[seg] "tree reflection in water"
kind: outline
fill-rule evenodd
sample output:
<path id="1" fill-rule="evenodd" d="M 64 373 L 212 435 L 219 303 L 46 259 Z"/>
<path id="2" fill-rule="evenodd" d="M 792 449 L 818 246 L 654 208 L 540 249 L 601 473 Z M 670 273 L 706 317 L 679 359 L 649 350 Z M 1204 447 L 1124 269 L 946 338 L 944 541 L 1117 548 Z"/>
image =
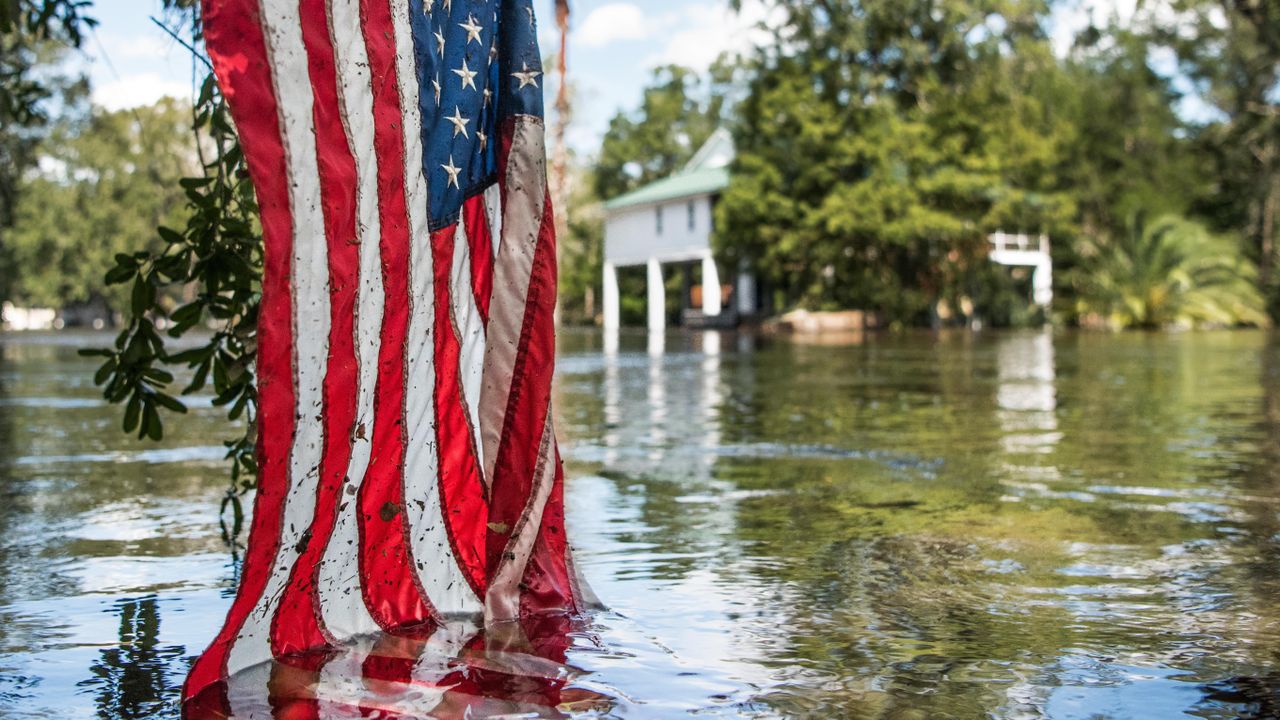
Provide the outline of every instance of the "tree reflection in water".
<path id="1" fill-rule="evenodd" d="M 143 719 L 172 714 L 173 701 L 179 680 L 175 675 L 185 649 L 179 645 L 159 646 L 160 612 L 156 595 L 117 602 L 111 610 L 120 614 L 118 646 L 101 650 L 99 659 L 90 668 L 91 678 L 80 683 L 81 687 L 90 688 L 94 696 L 99 718 Z"/>
<path id="2" fill-rule="evenodd" d="M 1233 717 L 1239 720 L 1267 720 L 1280 717 L 1280 673 L 1272 673 L 1264 676 L 1254 677 L 1234 677 L 1203 686 L 1204 698 L 1200 705 L 1204 710 L 1204 717 Z"/>

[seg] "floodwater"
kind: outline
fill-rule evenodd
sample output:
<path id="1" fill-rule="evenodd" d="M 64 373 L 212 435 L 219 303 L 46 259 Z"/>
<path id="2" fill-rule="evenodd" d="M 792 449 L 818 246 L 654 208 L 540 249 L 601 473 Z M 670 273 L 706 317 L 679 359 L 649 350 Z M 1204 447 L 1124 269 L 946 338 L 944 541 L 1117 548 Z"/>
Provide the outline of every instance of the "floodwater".
<path id="1" fill-rule="evenodd" d="M 1266 718 L 1280 714 L 1280 344 L 1262 332 L 1111 335 L 1043 332 L 876 335 L 837 344 L 804 344 L 728 333 L 669 335 L 662 355 L 648 352 L 645 336 L 625 336 L 607 353 L 596 334 L 563 334 L 556 411 L 568 466 L 570 526 L 584 573 L 611 610 L 560 632 L 553 670 L 525 673 L 518 698 L 498 697 L 513 684 L 472 682 L 470 696 L 413 693 L 364 716 L 508 716 L 963 718 Z M 220 441 L 228 433 L 217 410 L 203 404 L 156 445 L 129 441 L 89 380 L 94 364 L 75 355 L 76 344 L 104 342 L 102 336 L 0 336 L 0 717 L 159 718 L 177 716 L 176 698 L 185 669 L 215 632 L 229 603 L 237 570 L 216 521 L 224 483 Z M 435 664 L 460 676 L 501 675 L 506 669 L 443 656 Z M 346 667 L 336 661 L 304 685 L 314 697 Z M 419 654 L 460 647 L 457 639 L 412 647 Z"/>

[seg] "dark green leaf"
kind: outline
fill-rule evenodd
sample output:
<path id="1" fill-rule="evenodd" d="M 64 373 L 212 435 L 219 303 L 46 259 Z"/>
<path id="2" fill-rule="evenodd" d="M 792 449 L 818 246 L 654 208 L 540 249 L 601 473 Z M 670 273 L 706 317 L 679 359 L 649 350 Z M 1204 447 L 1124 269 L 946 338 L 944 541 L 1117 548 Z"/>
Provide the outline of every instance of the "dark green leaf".
<path id="1" fill-rule="evenodd" d="M 138 426 L 141 408 L 141 392 L 134 392 L 130 398 L 125 411 L 123 422 L 123 428 L 126 433 L 132 433 Z"/>
<path id="2" fill-rule="evenodd" d="M 163 435 L 163 428 L 161 419 L 155 406 L 152 402 L 148 401 L 144 403 L 142 433 L 151 440 L 158 441 L 162 439 Z"/>
<path id="3" fill-rule="evenodd" d="M 166 394 L 157 391 L 152 397 L 157 404 L 167 409 L 180 414 L 186 414 L 188 410 L 186 406 L 175 398 Z"/>

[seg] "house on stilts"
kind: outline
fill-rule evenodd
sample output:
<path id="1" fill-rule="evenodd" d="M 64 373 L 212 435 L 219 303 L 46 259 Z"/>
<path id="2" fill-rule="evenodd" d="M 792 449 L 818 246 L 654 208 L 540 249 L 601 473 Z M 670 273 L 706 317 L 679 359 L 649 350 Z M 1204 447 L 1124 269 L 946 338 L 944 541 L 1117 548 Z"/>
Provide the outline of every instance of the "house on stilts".
<path id="1" fill-rule="evenodd" d="M 667 321 L 665 275 L 669 272 L 682 273 L 683 279 L 679 319 L 684 326 L 699 328 L 728 328 L 759 317 L 770 308 L 762 285 L 746 264 L 730 268 L 717 260 L 711 241 L 714 230 L 714 207 L 729 182 L 729 167 L 735 152 L 732 138 L 726 130 L 716 130 L 681 171 L 604 203 L 603 324 L 606 331 L 616 331 L 620 324 L 619 268 L 646 266 L 647 325 L 652 334 L 664 331 Z M 988 258 L 993 263 L 1029 269 L 1031 280 L 1031 303 L 1048 309 L 1053 299 L 1053 266 L 1048 236 L 996 232 L 989 236 Z"/>
<path id="2" fill-rule="evenodd" d="M 705 142 L 689 163 L 676 174 L 605 202 L 603 305 L 605 330 L 616 330 L 620 325 L 619 268 L 642 266 L 647 268 L 647 322 L 650 332 L 662 332 L 666 324 L 664 273 L 670 271 L 682 273 L 685 279 L 681 300 L 681 323 L 694 327 L 729 327 L 756 316 L 762 306 L 759 286 L 751 272 L 734 268 L 728 282 L 723 281 L 726 266 L 717 262 L 710 240 L 714 230 L 714 208 L 720 194 L 729 183 L 728 166 L 734 158 L 733 140 L 727 130 L 719 129 Z"/>

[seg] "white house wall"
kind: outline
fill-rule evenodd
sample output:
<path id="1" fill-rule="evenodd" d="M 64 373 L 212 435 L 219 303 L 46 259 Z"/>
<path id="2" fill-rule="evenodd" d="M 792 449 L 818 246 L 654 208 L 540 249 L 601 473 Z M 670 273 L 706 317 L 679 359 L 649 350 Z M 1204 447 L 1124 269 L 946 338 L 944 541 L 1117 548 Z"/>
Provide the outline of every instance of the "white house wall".
<path id="1" fill-rule="evenodd" d="M 605 261 L 619 267 L 644 265 L 652 258 L 664 263 L 702 259 L 710 250 L 710 238 L 712 227 L 712 212 L 710 196 L 700 196 L 695 198 L 661 203 L 663 210 L 663 232 L 657 233 L 656 213 L 658 205 L 646 205 L 626 208 L 610 212 L 605 224 Z M 694 203 L 694 227 L 690 231 L 686 207 L 690 201 Z"/>

